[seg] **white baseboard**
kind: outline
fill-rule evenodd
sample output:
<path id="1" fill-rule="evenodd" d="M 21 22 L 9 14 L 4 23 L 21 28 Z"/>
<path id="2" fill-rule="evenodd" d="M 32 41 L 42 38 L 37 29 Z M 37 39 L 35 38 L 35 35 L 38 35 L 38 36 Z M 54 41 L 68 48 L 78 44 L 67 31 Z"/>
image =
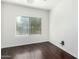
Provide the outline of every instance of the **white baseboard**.
<path id="1" fill-rule="evenodd" d="M 62 47 L 51 41 L 48 41 L 51 43 L 63 50 L 68 53 L 77 58 L 79 57 L 77 56 L 73 53 L 69 51 L 66 49 L 65 49 Z"/>

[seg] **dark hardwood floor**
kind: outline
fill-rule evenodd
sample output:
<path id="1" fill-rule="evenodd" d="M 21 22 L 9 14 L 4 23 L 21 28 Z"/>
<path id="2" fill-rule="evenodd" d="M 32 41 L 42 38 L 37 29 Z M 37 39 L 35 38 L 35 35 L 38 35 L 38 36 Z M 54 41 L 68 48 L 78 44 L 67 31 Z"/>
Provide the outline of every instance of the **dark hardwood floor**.
<path id="1" fill-rule="evenodd" d="M 77 59 L 59 48 L 48 42 L 42 42 L 44 43 L 33 44 L 21 46 L 15 47 L 5 48 L 1 49 L 1 57 L 2 55 L 1 59 Z"/>

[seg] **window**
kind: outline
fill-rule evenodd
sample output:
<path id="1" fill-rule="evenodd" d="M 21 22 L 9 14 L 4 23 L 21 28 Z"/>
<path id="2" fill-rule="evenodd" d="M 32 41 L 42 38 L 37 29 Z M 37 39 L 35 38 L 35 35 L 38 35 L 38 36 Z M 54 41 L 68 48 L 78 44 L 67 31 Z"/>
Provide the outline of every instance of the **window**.
<path id="1" fill-rule="evenodd" d="M 16 35 L 21 35 L 34 34 L 41 34 L 41 18 L 33 17 L 22 16 L 18 16 L 16 22 Z"/>

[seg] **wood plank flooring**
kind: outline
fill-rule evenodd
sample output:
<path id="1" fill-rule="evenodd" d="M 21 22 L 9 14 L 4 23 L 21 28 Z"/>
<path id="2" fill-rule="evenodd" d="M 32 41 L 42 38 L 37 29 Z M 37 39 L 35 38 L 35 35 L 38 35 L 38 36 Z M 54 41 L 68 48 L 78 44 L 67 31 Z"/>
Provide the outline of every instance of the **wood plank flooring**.
<path id="1" fill-rule="evenodd" d="M 1 59 L 77 59 L 59 48 L 55 46 L 49 42 L 42 42 L 44 43 L 33 44 L 21 46 L 15 47 L 13 47 L 1 49 L 1 57 L 2 55 Z"/>

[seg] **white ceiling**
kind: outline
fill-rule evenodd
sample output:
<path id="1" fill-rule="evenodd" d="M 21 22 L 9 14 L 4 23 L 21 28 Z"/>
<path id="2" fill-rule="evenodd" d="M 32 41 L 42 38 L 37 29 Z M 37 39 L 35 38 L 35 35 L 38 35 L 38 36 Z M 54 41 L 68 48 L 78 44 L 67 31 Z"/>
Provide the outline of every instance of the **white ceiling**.
<path id="1" fill-rule="evenodd" d="M 57 5 L 61 0 L 2 0 L 2 2 L 6 2 L 18 4 L 27 6 L 31 7 L 44 9 L 49 10 Z"/>

